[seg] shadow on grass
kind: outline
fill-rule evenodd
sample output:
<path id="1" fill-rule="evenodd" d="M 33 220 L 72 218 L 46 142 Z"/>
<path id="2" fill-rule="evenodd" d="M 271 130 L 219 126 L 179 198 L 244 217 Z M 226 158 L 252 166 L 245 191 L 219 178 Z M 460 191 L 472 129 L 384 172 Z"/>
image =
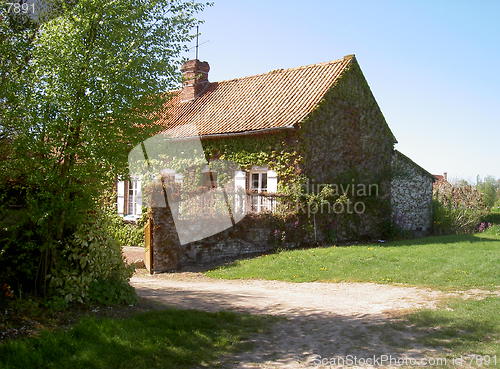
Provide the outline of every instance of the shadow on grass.
<path id="1" fill-rule="evenodd" d="M 405 320 L 411 324 L 411 329 L 420 336 L 418 341 L 426 345 L 444 347 L 459 353 L 472 353 L 484 355 L 500 355 L 500 346 L 498 346 L 498 340 L 500 336 L 500 316 L 498 312 L 500 308 L 500 297 L 490 297 L 482 300 L 454 300 L 449 302 L 445 309 L 419 311 L 408 315 Z"/>
<path id="2" fill-rule="evenodd" d="M 219 356 L 235 350 L 246 335 L 261 331 L 266 318 L 226 312 L 214 313 L 175 310 L 171 309 L 137 314 L 125 319 L 84 317 L 70 330 L 42 331 L 39 337 L 11 340 L 0 345 L 0 368 L 131 368 L 187 368 L 203 364 L 216 362 Z"/>

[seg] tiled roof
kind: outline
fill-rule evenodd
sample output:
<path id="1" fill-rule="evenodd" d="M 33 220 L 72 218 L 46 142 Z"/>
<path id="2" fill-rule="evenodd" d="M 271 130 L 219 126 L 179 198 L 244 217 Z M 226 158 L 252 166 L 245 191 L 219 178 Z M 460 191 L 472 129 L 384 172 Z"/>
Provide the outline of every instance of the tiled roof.
<path id="1" fill-rule="evenodd" d="M 444 175 L 433 175 L 433 176 L 437 183 L 438 182 L 448 182 L 447 179 L 448 178 Z"/>
<path id="2" fill-rule="evenodd" d="M 355 56 L 347 56 L 341 59 L 329 62 L 288 69 L 275 70 L 268 73 L 219 82 L 210 83 L 205 92 L 200 96 L 192 101 L 182 102 L 177 92 L 166 104 L 165 108 L 161 113 L 158 123 L 166 127 L 169 132 L 175 132 L 175 136 L 191 136 L 192 128 L 182 126 L 187 125 L 195 125 L 199 135 L 211 135 L 265 130 L 292 127 L 306 117 L 320 101 L 325 94 L 352 61 Z"/>

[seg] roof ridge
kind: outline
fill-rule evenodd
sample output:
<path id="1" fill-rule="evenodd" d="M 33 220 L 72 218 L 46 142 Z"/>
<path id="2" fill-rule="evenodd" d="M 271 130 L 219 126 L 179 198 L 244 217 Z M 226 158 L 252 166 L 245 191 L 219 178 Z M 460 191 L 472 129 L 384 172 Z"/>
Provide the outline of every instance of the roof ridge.
<path id="1" fill-rule="evenodd" d="M 315 63 L 302 66 L 287 68 L 282 68 L 274 69 L 270 71 L 253 75 L 233 78 L 234 79 L 229 79 L 217 81 L 210 82 L 212 83 L 218 83 L 238 81 L 239 80 L 253 78 L 273 73 L 291 71 L 305 69 L 314 67 L 319 66 L 324 66 L 338 63 L 355 58 L 355 54 L 349 54 L 341 58 L 325 62 Z"/>

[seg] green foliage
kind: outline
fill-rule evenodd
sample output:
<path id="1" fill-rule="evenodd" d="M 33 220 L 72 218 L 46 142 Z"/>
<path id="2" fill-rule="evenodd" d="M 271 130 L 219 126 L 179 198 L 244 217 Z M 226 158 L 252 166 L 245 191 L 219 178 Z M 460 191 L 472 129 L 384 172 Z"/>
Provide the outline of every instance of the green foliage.
<path id="1" fill-rule="evenodd" d="M 493 236 L 497 236 L 500 237 L 500 224 L 495 224 L 491 226 L 485 231 L 485 233 Z"/>
<path id="2" fill-rule="evenodd" d="M 136 296 L 134 288 L 127 283 L 128 281 L 115 277 L 108 279 L 99 279 L 90 283 L 88 296 L 90 302 L 106 305 L 121 304 L 131 304 L 136 302 Z"/>
<path id="3" fill-rule="evenodd" d="M 41 253 L 38 240 L 38 234 L 35 230 L 36 224 L 30 217 L 27 211 L 22 209 L 9 209 L 4 206 L 0 206 L 0 279 L 1 283 L 6 283 L 12 287 L 17 294 L 20 290 L 31 291 L 35 288 L 34 283 L 36 279 L 38 271 Z"/>
<path id="4" fill-rule="evenodd" d="M 107 278 L 104 269 L 99 269 L 89 255 L 103 261 L 103 268 L 112 268 L 117 265 L 117 257 L 110 254 L 111 265 L 95 249 L 89 250 L 89 245 L 102 244 L 108 254 L 112 248 L 108 235 L 85 240 L 81 227 L 89 227 L 87 215 L 96 208 L 102 192 L 111 187 L 117 176 L 126 172 L 127 154 L 131 148 L 160 129 L 155 123 L 155 114 L 165 102 L 165 92 L 177 86 L 180 79 L 178 72 L 181 52 L 193 37 L 191 30 L 199 22 L 194 16 L 207 5 L 192 1 L 174 0 L 143 1 L 139 0 L 118 0 L 111 3 L 93 0 L 66 1 L 56 0 L 51 15 L 39 23 L 19 22 L 0 5 L 0 177 L 0 216 L 14 214 L 18 222 L 3 218 L 0 225 L 2 244 L 0 273 L 23 282 L 18 288 L 24 288 L 28 282 L 37 293 L 47 295 L 49 290 L 67 301 L 87 300 L 91 276 Z M 15 213 L 12 209 L 11 198 L 19 199 Z M 4 269 L 4 263 L 17 266 L 18 270 Z M 16 191 L 2 191 L 16 183 Z M 116 279 L 123 280 L 120 271 Z"/>
<path id="5" fill-rule="evenodd" d="M 302 178 L 298 172 L 298 167 L 302 160 L 302 157 L 297 150 L 297 139 L 290 135 L 282 133 L 283 134 L 264 135 L 255 140 L 255 137 L 246 137 L 226 138 L 219 140 L 207 140 L 203 141 L 203 147 L 206 153 L 207 157 L 229 161 L 236 163 L 244 170 L 249 170 L 253 166 L 265 166 L 277 172 L 280 179 L 280 185 L 290 186 L 298 182 Z"/>
<path id="6" fill-rule="evenodd" d="M 492 208 L 498 200 L 500 200 L 499 194 L 500 192 L 500 181 L 496 180 L 493 176 L 486 176 L 481 182 L 477 184 L 477 189 L 482 193 L 485 204 L 488 208 Z"/>
<path id="7" fill-rule="evenodd" d="M 433 200 L 433 225 L 435 234 L 468 233 L 474 232 L 485 212 L 477 209 L 457 208 L 447 207 L 437 200 Z"/>
<path id="8" fill-rule="evenodd" d="M 409 230 L 402 229 L 391 220 L 386 220 L 381 226 L 381 231 L 382 229 L 381 235 L 384 240 L 390 240 L 392 241 L 397 240 L 402 240 L 414 238 L 413 232 Z"/>
<path id="9" fill-rule="evenodd" d="M 107 219 L 99 214 L 93 214 L 80 225 L 74 235 L 63 247 L 58 261 L 50 276 L 50 288 L 56 302 L 58 297 L 68 303 L 77 302 L 84 303 L 88 302 L 107 303 L 128 303 L 134 300 L 135 295 L 133 290 L 127 283 L 133 272 L 133 268 L 125 265 L 120 247 L 109 233 L 109 224 Z"/>
<path id="10" fill-rule="evenodd" d="M 36 337 L 12 340 L 0 345 L 0 369 L 51 368 L 66 369 L 107 369 L 111 368 L 136 369 L 156 368 L 181 369 L 197 367 L 216 368 L 222 356 L 243 349 L 243 341 L 253 334 L 262 333 L 270 319 L 265 317 L 225 312 L 212 313 L 196 311 L 171 309 L 137 314 L 127 319 L 86 317 L 69 329 L 46 330 Z"/>
<path id="11" fill-rule="evenodd" d="M 453 186 L 445 181 L 434 186 L 433 193 L 433 213 L 434 221 L 433 225 L 435 234 L 464 233 L 471 233 L 475 231 L 481 220 L 485 216 L 487 212 L 483 199 L 478 190 L 471 186 Z"/>
<path id="12" fill-rule="evenodd" d="M 493 210 L 493 211 L 488 214 L 482 218 L 482 222 L 487 222 L 490 226 L 486 229 L 485 233 L 491 235 L 496 236 L 500 236 L 500 211 Z"/>
<path id="13" fill-rule="evenodd" d="M 143 210 L 142 216 L 137 223 L 127 222 L 124 221 L 123 218 L 116 213 L 115 209 L 113 209 L 108 213 L 108 217 L 110 220 L 110 227 L 109 229 L 112 236 L 118 243 L 121 246 L 144 246 L 144 229 L 145 221 L 147 216 L 147 212 Z"/>

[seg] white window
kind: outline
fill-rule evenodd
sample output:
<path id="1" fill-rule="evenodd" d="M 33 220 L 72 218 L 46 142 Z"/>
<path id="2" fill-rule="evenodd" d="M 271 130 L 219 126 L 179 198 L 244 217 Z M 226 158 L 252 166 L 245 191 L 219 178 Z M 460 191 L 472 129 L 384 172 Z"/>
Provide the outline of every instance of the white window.
<path id="1" fill-rule="evenodd" d="M 129 182 L 128 195 L 128 199 L 127 203 L 128 205 L 128 209 L 127 214 L 132 215 L 137 215 L 138 213 L 138 181 L 137 179 L 133 179 Z"/>
<path id="2" fill-rule="evenodd" d="M 129 181 L 119 181 L 117 184 L 117 209 L 119 214 L 125 217 L 125 219 L 131 220 L 135 220 L 141 215 L 142 211 L 142 202 L 141 181 L 137 179 L 133 179 Z"/>
<path id="3" fill-rule="evenodd" d="M 267 168 L 254 168 L 249 172 L 249 185 L 248 187 L 251 193 L 250 196 L 250 203 L 251 211 L 259 213 L 265 211 L 271 211 L 271 200 L 265 196 L 260 194 L 268 192 L 268 173 Z"/>

